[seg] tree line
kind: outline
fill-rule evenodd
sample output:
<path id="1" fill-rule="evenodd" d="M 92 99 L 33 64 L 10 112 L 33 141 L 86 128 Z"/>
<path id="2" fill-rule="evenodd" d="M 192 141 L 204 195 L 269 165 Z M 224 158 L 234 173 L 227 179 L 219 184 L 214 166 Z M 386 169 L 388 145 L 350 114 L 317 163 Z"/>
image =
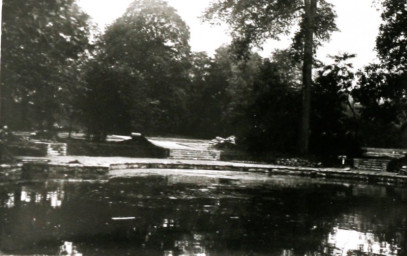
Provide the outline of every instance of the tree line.
<path id="1" fill-rule="evenodd" d="M 89 16 L 76 5 L 74 0 L 3 0 L 3 20 L 1 82 L 2 102 L 1 121 L 14 130 L 50 130 L 59 128 L 84 130 L 91 139 L 103 140 L 108 133 L 124 134 L 139 132 L 149 135 L 187 136 L 203 138 L 236 135 L 241 146 L 251 152 L 310 152 L 323 155 L 356 154 L 360 146 L 401 147 L 407 145 L 406 131 L 407 74 L 406 70 L 407 54 L 407 4 L 405 0 L 384 0 L 380 2 L 383 20 L 375 45 L 381 63 L 368 65 L 356 72 L 352 66 L 353 54 L 348 53 L 332 57 L 331 63 L 322 63 L 315 58 L 316 49 L 336 31 L 334 6 L 323 0 L 274 1 L 216 0 L 207 10 L 205 17 L 208 21 L 221 21 L 229 23 L 232 33 L 233 43 L 220 47 L 212 57 L 203 52 L 192 52 L 189 45 L 189 28 L 173 8 L 162 0 L 137 0 L 102 33 L 98 33 L 89 21 Z M 273 52 L 269 58 L 263 58 L 251 50 L 269 38 L 277 39 L 281 35 L 289 32 L 293 35 L 292 44 L 286 49 Z"/>

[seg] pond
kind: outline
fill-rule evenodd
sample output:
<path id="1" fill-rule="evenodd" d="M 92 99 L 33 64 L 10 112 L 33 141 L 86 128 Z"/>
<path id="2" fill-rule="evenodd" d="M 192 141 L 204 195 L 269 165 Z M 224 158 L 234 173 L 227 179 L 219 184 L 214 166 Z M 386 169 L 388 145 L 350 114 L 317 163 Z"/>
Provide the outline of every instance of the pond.
<path id="1" fill-rule="evenodd" d="M 168 170 L 136 170 L 130 171 L 118 171 L 107 179 L 97 181 L 85 180 L 37 180 L 2 183 L 0 187 L 0 255 L 56 255 L 60 254 L 85 255 L 193 255 L 197 256 L 218 255 L 274 255 L 279 256 L 310 255 L 407 255 L 407 189 L 400 187 L 338 182 L 330 180 L 237 172 Z"/>

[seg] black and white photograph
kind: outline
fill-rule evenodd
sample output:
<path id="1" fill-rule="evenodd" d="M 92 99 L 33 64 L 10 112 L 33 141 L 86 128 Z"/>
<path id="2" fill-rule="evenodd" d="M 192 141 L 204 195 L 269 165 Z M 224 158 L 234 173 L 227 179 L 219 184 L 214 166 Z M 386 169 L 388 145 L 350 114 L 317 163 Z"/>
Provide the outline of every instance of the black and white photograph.
<path id="1" fill-rule="evenodd" d="M 0 0 L 0 255 L 9 256 L 377 256 L 407 256 L 407 0 Z"/>

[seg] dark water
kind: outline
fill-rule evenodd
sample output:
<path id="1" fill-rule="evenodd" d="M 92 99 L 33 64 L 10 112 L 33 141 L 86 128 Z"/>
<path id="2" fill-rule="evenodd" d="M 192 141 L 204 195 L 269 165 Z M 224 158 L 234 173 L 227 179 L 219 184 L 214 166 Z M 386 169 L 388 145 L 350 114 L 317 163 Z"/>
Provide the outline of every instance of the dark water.
<path id="1" fill-rule="evenodd" d="M 0 185 L 0 250 L 2 255 L 54 255 L 74 251 L 84 255 L 206 255 L 276 255 L 281 256 L 308 255 L 407 255 L 407 189 L 398 187 L 335 182 L 315 179 L 220 172 L 199 172 L 195 176 L 192 172 L 156 171 L 145 171 L 132 176 L 121 173 L 105 181 L 35 181 Z"/>

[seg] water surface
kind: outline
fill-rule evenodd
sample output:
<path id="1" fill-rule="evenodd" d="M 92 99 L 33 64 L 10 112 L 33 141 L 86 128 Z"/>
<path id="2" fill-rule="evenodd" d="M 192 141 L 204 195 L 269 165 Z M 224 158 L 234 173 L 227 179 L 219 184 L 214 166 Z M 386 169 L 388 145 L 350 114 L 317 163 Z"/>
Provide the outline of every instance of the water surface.
<path id="1" fill-rule="evenodd" d="M 143 170 L 139 171 L 116 171 L 109 179 L 101 181 L 43 180 L 5 183 L 0 186 L 0 252 L 6 255 L 53 255 L 76 251 L 80 255 L 206 255 L 274 255 L 279 256 L 308 255 L 407 255 L 406 239 L 407 229 L 407 189 L 400 187 L 338 182 L 318 179 L 233 172 L 224 172 L 168 170 Z"/>

